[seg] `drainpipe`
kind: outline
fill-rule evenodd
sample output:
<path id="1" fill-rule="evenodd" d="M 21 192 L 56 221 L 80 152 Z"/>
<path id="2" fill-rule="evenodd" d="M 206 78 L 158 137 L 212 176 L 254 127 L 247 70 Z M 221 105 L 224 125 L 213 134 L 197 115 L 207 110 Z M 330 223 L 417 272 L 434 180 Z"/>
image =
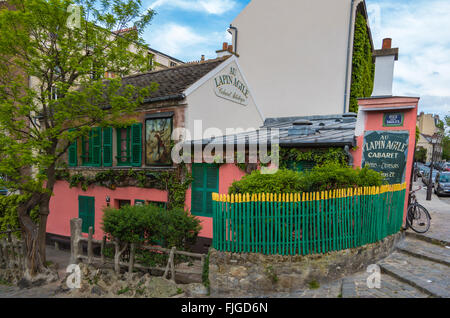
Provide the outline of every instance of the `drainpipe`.
<path id="1" fill-rule="evenodd" d="M 348 44 L 347 52 L 346 71 L 345 83 L 344 100 L 343 113 L 347 113 L 347 108 L 346 108 L 348 100 L 348 92 L 349 70 L 351 47 L 352 39 L 351 39 L 353 23 L 353 16 L 355 0 L 351 0 L 351 6 L 349 22 Z"/>
<path id="2" fill-rule="evenodd" d="M 238 36 L 238 29 L 232 25 L 230 23 L 230 26 L 228 32 L 233 35 L 233 33 L 229 31 L 232 30 L 234 31 L 234 44 L 233 42 L 234 48 L 234 53 L 238 54 L 237 53 Z M 351 0 L 353 1 L 355 0 Z"/>

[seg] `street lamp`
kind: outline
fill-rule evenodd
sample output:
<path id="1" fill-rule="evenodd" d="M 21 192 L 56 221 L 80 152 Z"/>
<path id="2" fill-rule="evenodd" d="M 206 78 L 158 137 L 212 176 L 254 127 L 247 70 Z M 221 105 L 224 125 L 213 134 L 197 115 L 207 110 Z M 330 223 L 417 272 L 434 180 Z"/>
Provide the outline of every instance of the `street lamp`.
<path id="1" fill-rule="evenodd" d="M 433 147 L 432 152 L 432 158 L 430 170 L 430 174 L 428 183 L 427 192 L 427 196 L 426 200 L 429 201 L 431 201 L 432 196 L 433 184 L 434 180 L 433 179 L 433 173 L 435 154 L 435 148 L 440 142 L 441 138 L 439 134 L 434 134 L 432 137 L 431 142 Z"/>

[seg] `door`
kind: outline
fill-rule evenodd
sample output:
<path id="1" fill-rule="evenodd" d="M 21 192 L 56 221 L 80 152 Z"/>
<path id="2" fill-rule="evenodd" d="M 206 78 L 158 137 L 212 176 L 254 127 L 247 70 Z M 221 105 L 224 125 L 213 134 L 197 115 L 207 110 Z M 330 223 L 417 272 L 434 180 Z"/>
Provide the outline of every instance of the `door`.
<path id="1" fill-rule="evenodd" d="M 82 232 L 84 233 L 88 233 L 89 231 L 89 227 L 93 227 L 95 233 L 95 198 L 93 197 L 79 196 L 79 218 L 82 219 Z"/>

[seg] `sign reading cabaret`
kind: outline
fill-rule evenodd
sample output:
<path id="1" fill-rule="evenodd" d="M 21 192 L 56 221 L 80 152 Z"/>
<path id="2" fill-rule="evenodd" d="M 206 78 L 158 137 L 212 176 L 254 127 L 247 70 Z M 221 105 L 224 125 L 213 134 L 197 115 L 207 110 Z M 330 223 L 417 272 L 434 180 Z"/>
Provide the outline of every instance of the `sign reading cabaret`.
<path id="1" fill-rule="evenodd" d="M 231 101 L 242 105 L 247 106 L 249 102 L 249 90 L 238 69 L 233 63 L 231 66 L 227 67 L 218 75 L 214 79 L 214 86 L 215 92 L 217 96 Z"/>
<path id="2" fill-rule="evenodd" d="M 389 184 L 397 184 L 405 182 L 405 176 L 407 160 L 409 140 L 409 132 L 403 131 L 399 132 L 383 131 L 370 131 L 365 134 L 363 150 L 362 167 L 366 166 L 381 173 Z"/>

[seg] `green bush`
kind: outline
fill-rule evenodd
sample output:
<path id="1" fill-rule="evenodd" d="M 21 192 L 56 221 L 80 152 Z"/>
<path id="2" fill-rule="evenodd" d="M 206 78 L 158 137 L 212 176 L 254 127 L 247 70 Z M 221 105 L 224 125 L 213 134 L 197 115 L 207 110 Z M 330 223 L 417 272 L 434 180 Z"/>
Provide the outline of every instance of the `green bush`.
<path id="1" fill-rule="evenodd" d="M 293 193 L 301 191 L 300 185 L 301 181 L 301 175 L 297 172 L 285 169 L 280 169 L 276 174 L 263 174 L 258 170 L 254 171 L 239 181 L 233 183 L 229 190 L 229 194 L 244 193 Z"/>
<path id="2" fill-rule="evenodd" d="M 124 242 L 143 244 L 159 244 L 167 247 L 171 247 L 175 246 L 180 249 L 185 249 L 187 245 L 195 242 L 200 230 L 200 221 L 182 209 L 177 208 L 168 211 L 152 205 L 145 206 L 126 206 L 119 210 L 110 208 L 105 209 L 103 217 L 102 229 L 108 235 L 110 239 L 114 238 Z"/>
<path id="3" fill-rule="evenodd" d="M 277 173 L 270 175 L 264 175 L 259 171 L 255 171 L 251 174 L 246 176 L 239 181 L 233 183 L 229 190 L 229 194 L 244 193 L 290 193 L 309 192 L 358 187 L 367 186 L 382 186 L 384 179 L 381 174 L 367 168 L 359 169 L 354 169 L 350 167 L 343 167 L 341 164 L 331 163 L 322 166 L 318 166 L 307 172 L 297 172 L 284 169 L 280 169 Z"/>
<path id="4" fill-rule="evenodd" d="M 20 225 L 18 217 L 17 209 L 20 203 L 24 202 L 28 197 L 24 195 L 12 195 L 8 196 L 0 196 L 0 232 L 8 231 L 8 227 L 13 230 L 19 229 Z M 40 209 L 36 208 L 31 211 L 31 217 L 34 222 L 38 224 L 39 216 L 39 210 Z"/>
<path id="5" fill-rule="evenodd" d="M 345 167 L 335 164 L 330 164 L 325 166 L 315 167 L 309 172 L 302 174 L 301 188 L 302 192 L 309 192 L 330 190 L 337 189 L 351 188 L 367 186 L 382 186 L 384 179 L 381 174 L 366 167 L 362 169 L 358 168 L 354 169 L 350 167 Z"/>

